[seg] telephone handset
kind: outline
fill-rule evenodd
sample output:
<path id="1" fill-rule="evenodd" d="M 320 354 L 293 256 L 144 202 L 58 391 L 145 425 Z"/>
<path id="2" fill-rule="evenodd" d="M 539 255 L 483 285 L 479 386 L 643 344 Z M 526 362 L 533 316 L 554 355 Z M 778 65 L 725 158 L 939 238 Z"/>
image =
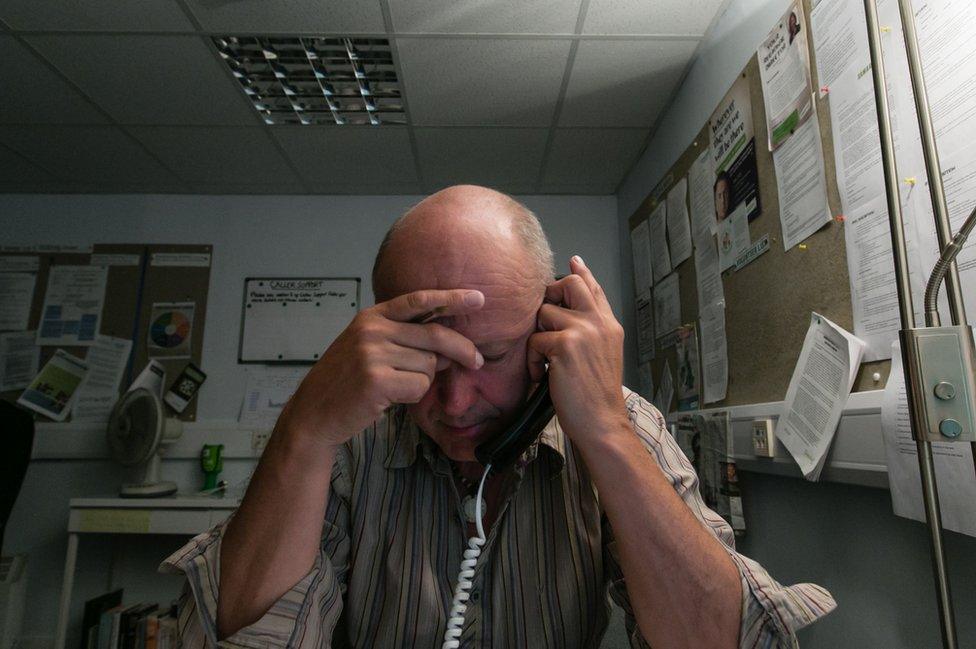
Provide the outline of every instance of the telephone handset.
<path id="1" fill-rule="evenodd" d="M 522 411 L 505 431 L 477 446 L 475 452 L 476 459 L 484 466 L 491 466 L 492 472 L 501 472 L 519 458 L 522 454 L 536 439 L 554 415 L 554 408 L 549 390 L 548 373 L 546 373 L 539 382 L 536 388 L 527 401 Z"/>

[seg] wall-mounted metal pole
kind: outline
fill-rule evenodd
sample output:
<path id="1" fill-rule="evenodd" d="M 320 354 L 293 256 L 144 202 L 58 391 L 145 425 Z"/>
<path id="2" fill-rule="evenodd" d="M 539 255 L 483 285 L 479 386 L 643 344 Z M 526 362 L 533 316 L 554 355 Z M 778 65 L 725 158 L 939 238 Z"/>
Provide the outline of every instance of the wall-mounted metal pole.
<path id="1" fill-rule="evenodd" d="M 915 322 L 900 197 L 894 145 L 892 134 L 876 0 L 864 0 L 882 157 L 900 316 L 903 331 L 915 329 Z M 917 441 L 918 459 L 936 583 L 942 636 L 944 649 L 956 649 L 957 643 L 942 536 L 942 528 L 931 443 L 923 440 L 923 436 L 919 434 L 917 413 L 923 405 L 917 402 L 911 381 L 914 377 L 906 370 L 906 390 L 913 436 Z M 902 344 L 904 366 L 908 368 L 907 346 Z"/>
<path id="2" fill-rule="evenodd" d="M 898 0 L 910 75 L 915 103 L 930 194 L 940 251 L 945 249 L 952 238 L 952 228 L 950 223 L 935 135 L 919 51 L 913 11 L 910 0 Z M 967 322 L 957 266 L 954 260 L 947 270 L 945 281 L 952 325 L 963 325 Z M 940 326 L 938 312 L 926 310 L 926 326 Z"/>

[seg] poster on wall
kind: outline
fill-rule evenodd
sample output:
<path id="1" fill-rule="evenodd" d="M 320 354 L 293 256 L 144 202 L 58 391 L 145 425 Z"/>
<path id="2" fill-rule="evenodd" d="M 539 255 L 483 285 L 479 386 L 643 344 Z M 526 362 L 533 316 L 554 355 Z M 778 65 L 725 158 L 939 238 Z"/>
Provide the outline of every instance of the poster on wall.
<path id="1" fill-rule="evenodd" d="M 715 174 L 713 185 L 715 216 L 717 223 L 725 220 L 739 205 L 744 205 L 750 222 L 760 215 L 761 209 L 758 187 L 758 177 L 748 78 L 741 74 L 713 113 L 709 121 L 710 148 Z"/>
<path id="2" fill-rule="evenodd" d="M 799 2 L 795 0 L 761 44 L 757 53 L 766 115 L 769 151 L 773 150 L 788 139 L 812 114 L 812 87 L 807 40 L 802 8 Z"/>
<path id="3" fill-rule="evenodd" d="M 152 305 L 147 344 L 150 358 L 190 358 L 195 302 L 167 303 L 159 302 Z"/>
<path id="4" fill-rule="evenodd" d="M 696 327 L 693 323 L 679 327 L 676 345 L 678 384 L 677 382 L 678 411 L 694 410 L 700 407 L 700 385 L 699 352 Z"/>

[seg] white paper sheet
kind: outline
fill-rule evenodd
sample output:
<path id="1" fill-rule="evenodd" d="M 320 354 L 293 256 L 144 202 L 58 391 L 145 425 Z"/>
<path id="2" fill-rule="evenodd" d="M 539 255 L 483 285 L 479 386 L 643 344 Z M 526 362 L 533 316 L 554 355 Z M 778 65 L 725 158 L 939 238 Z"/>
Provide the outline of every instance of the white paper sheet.
<path id="1" fill-rule="evenodd" d="M 156 360 L 150 359 L 146 366 L 142 369 L 140 373 L 127 389 L 127 393 L 140 388 L 145 389 L 155 394 L 161 398 L 163 397 L 163 390 L 166 383 L 166 371 L 162 363 Z"/>
<path id="2" fill-rule="evenodd" d="M 713 187 L 715 179 L 715 174 L 710 153 L 706 148 L 699 155 L 692 164 L 688 176 L 688 189 L 691 226 L 692 236 L 696 247 L 701 245 L 708 240 L 714 241 L 714 237 L 717 227 L 715 216 Z"/>
<path id="3" fill-rule="evenodd" d="M 698 338 L 696 326 L 692 324 L 679 328 L 675 347 L 676 355 L 677 383 L 676 387 L 678 401 L 677 406 L 679 411 L 697 410 L 701 405 L 701 380 Z"/>
<path id="4" fill-rule="evenodd" d="M 26 388 L 33 377 L 37 374 L 39 361 L 39 349 L 35 343 L 36 331 L 25 331 L 23 332 L 13 332 L 0 334 L 0 391 L 17 390 Z"/>
<path id="5" fill-rule="evenodd" d="M 240 425 L 260 430 L 272 430 L 284 406 L 291 397 L 308 371 L 308 366 L 283 370 L 257 370 L 248 373 L 248 379 L 239 419 Z"/>
<path id="6" fill-rule="evenodd" d="M 86 379 L 80 388 L 72 417 L 73 421 L 96 421 L 107 422 L 119 394 L 119 387 L 127 365 L 132 346 L 131 340 L 99 335 L 94 343 L 89 349 L 85 361 L 89 368 Z"/>
<path id="7" fill-rule="evenodd" d="M 845 225 L 845 233 L 855 334 L 867 343 L 864 360 L 870 361 L 888 358 L 900 327 L 897 292 L 891 248 L 890 230 L 885 198 L 879 197 L 860 205 L 849 213 Z"/>
<path id="8" fill-rule="evenodd" d="M 812 313 L 810 325 L 785 398 L 782 413 L 777 422 L 775 434 L 794 457 L 805 477 L 812 481 L 818 480 L 828 451 L 855 378 L 863 352 L 864 342 L 817 313 Z"/>
<path id="9" fill-rule="evenodd" d="M 748 222 L 748 208 L 746 204 L 740 204 L 728 217 L 717 224 L 717 238 L 719 261 L 719 271 L 723 272 L 734 265 L 738 256 L 748 249 L 751 243 Z"/>
<path id="10" fill-rule="evenodd" d="M 49 271 L 48 282 L 37 340 L 37 345 L 92 345 L 99 330 L 108 272 L 108 268 L 99 266 L 52 266 Z"/>
<path id="11" fill-rule="evenodd" d="M 631 247 L 633 263 L 635 296 L 640 296 L 649 290 L 653 283 L 651 264 L 648 221 L 644 220 L 631 231 Z"/>
<path id="12" fill-rule="evenodd" d="M 892 343 L 890 374 L 884 390 L 881 413 L 890 491 L 894 513 L 899 516 L 925 522 L 925 517 L 916 444 L 912 436 L 906 392 L 906 387 L 899 342 Z M 970 443 L 932 443 L 932 448 L 943 528 L 976 537 L 976 475 Z"/>
<path id="13" fill-rule="evenodd" d="M 720 304 L 711 304 L 703 307 L 700 312 L 700 324 L 702 359 L 702 398 L 704 405 L 725 399 L 727 394 L 728 378 L 728 361 L 724 306 Z"/>
<path id="14" fill-rule="evenodd" d="M 769 150 L 773 150 L 785 142 L 803 121 L 809 118 L 812 107 L 812 89 L 806 31 L 803 9 L 799 2 L 793 2 L 759 47 L 757 54 L 767 122 Z"/>
<path id="15" fill-rule="evenodd" d="M 654 397 L 653 405 L 666 417 L 670 411 L 672 401 L 674 394 L 674 385 L 669 362 L 665 361 L 658 387 Z"/>
<path id="16" fill-rule="evenodd" d="M 83 382 L 88 371 L 85 361 L 58 348 L 41 370 L 32 380 L 30 384 L 18 398 L 17 403 L 56 421 L 64 421 L 70 412 L 78 393 L 78 388 Z"/>
<path id="17" fill-rule="evenodd" d="M 666 235 L 666 202 L 661 202 L 652 212 L 648 218 L 652 271 L 654 284 L 658 282 L 673 270 L 669 253 Z"/>
<path id="18" fill-rule="evenodd" d="M 970 0 L 929 0 L 914 2 L 920 52 L 935 131 L 952 232 L 957 232 L 976 204 L 976 89 L 976 41 L 970 32 L 976 18 L 976 4 Z M 965 304 L 972 310 L 976 300 L 976 238 L 970 238 L 957 258 L 957 262 Z M 937 257 L 934 221 L 927 216 L 919 216 L 919 231 L 923 244 L 918 250 L 928 271 Z M 948 321 L 948 313 L 943 309 L 943 321 Z"/>
<path id="19" fill-rule="evenodd" d="M 653 302 L 650 297 L 650 291 L 636 299 L 638 342 L 639 363 L 645 363 L 654 358 L 655 354 L 655 343 L 653 309 Z"/>
<path id="20" fill-rule="evenodd" d="M 692 250 L 692 240 L 689 219 L 687 196 L 688 181 L 686 177 L 678 181 L 668 193 L 666 201 L 667 233 L 669 244 L 669 250 L 672 267 L 676 267 L 691 256 Z"/>
<path id="21" fill-rule="evenodd" d="M 719 259 L 714 237 L 711 237 L 695 248 L 695 265 L 699 312 L 703 310 L 706 306 L 718 304 L 724 307 L 725 301 L 724 288 L 721 274 L 719 270 Z"/>
<path id="22" fill-rule="evenodd" d="M 679 273 L 673 273 L 668 275 L 655 285 L 653 294 L 654 310 L 655 336 L 661 337 L 675 330 L 681 325 Z"/>
<path id="23" fill-rule="evenodd" d="M 787 251 L 811 235 L 831 220 L 826 193 L 826 181 L 818 120 L 815 114 L 772 153 L 777 184 L 783 246 Z"/>
<path id="24" fill-rule="evenodd" d="M 36 282 L 36 275 L 32 273 L 4 272 L 0 274 L 0 331 L 24 331 L 28 326 L 30 310 Z"/>

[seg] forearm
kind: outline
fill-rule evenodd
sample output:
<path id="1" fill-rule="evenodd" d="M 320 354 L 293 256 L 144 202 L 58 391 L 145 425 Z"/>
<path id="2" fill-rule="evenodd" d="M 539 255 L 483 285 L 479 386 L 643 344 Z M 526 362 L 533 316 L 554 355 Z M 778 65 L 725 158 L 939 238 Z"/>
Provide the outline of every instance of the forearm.
<path id="1" fill-rule="evenodd" d="M 310 571 L 318 554 L 336 449 L 288 429 L 279 422 L 255 471 L 240 507 L 228 526 L 221 542 L 219 590 L 217 612 L 218 637 L 222 639 L 255 622 L 279 599 Z"/>
<path id="2" fill-rule="evenodd" d="M 718 540 L 708 532 L 674 490 L 661 469 L 640 442 L 626 418 L 603 433 L 578 445 L 597 488 L 614 533 L 627 590 L 639 628 L 647 641 L 656 648 L 688 647 L 737 647 L 741 613 L 741 584 L 739 574 L 727 552 Z"/>

